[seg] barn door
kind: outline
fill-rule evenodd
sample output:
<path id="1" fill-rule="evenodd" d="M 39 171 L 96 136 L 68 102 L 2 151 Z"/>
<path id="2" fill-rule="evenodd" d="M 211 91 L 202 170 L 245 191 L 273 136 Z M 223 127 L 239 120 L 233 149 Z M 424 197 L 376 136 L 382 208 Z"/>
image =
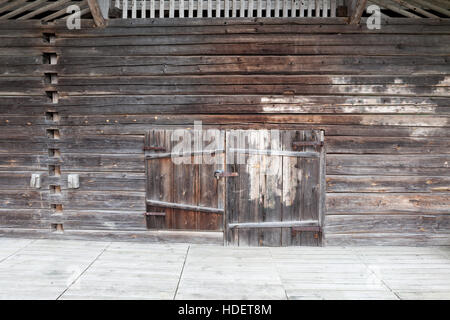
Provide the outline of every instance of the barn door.
<path id="1" fill-rule="evenodd" d="M 224 156 L 223 143 L 224 135 L 208 136 L 209 131 L 193 130 L 152 130 L 146 135 L 145 148 L 147 175 L 147 207 L 146 220 L 148 229 L 218 230 L 223 230 L 224 196 L 224 180 L 218 179 L 216 171 L 224 169 Z M 219 139 L 218 144 L 223 147 L 210 150 L 206 146 L 209 140 Z"/>
<path id="2" fill-rule="evenodd" d="M 323 131 L 265 130 L 233 130 L 226 133 L 226 161 L 227 172 L 234 172 L 235 176 L 227 178 L 226 191 L 226 243 L 231 245 L 248 246 L 280 246 L 303 245 L 317 246 L 321 244 L 321 229 L 324 194 L 324 157 L 323 144 L 324 138 Z"/>

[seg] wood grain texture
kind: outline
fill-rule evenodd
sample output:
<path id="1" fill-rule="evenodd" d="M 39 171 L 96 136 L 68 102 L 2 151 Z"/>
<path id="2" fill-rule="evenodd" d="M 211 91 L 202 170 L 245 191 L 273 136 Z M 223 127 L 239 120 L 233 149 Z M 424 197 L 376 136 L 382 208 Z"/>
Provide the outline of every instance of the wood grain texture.
<path id="1" fill-rule="evenodd" d="M 302 222 L 313 221 L 318 225 L 320 212 L 319 208 L 321 195 L 319 162 L 319 158 L 289 156 L 276 153 L 277 150 L 286 151 L 292 151 L 292 141 L 317 141 L 318 135 L 317 131 L 296 131 L 292 130 L 278 131 L 248 130 L 227 131 L 226 150 L 228 170 L 234 170 L 238 173 L 238 177 L 231 177 L 227 179 L 227 226 L 232 230 L 227 230 L 227 244 L 243 246 L 278 246 L 309 245 L 318 246 L 321 242 L 320 235 L 307 231 L 296 232 L 294 228 L 282 225 L 269 228 L 258 227 L 259 224 Z M 234 150 L 247 150 L 267 150 L 276 151 L 272 154 L 251 152 L 246 154 L 241 153 L 235 154 Z M 304 147 L 304 151 L 314 151 L 313 147 Z M 240 146 L 236 149 L 236 141 L 240 141 Z M 238 226 L 237 230 L 233 230 L 233 226 Z M 243 228 L 239 226 L 253 226 Z"/>
<path id="2" fill-rule="evenodd" d="M 449 71 L 450 35 L 449 22 L 444 19 L 387 19 L 380 30 L 368 30 L 362 17 L 360 25 L 347 23 L 346 18 L 256 18 L 232 19 L 110 19 L 107 28 L 96 28 L 93 21 L 83 20 L 81 30 L 68 30 L 63 21 L 45 25 L 34 21 L 0 21 L 0 214 L 2 225 L 17 228 L 49 228 L 53 220 L 63 222 L 68 233 L 84 230 L 75 236 L 81 238 L 93 230 L 99 230 L 102 238 L 133 229 L 146 232 L 145 211 L 163 211 L 145 205 L 146 189 L 155 200 L 174 201 L 170 191 L 178 189 L 177 201 L 208 207 L 226 207 L 229 222 L 242 222 L 236 206 L 240 197 L 250 196 L 249 178 L 241 175 L 235 185 L 224 187 L 209 178 L 214 166 L 183 168 L 174 172 L 180 181 L 176 186 L 166 181 L 173 169 L 162 160 L 146 160 L 143 148 L 149 141 L 146 132 L 192 127 L 194 121 L 202 121 L 204 128 L 255 130 L 272 129 L 304 131 L 325 130 L 327 185 L 320 193 L 326 196 L 324 223 L 326 244 L 403 244 L 416 245 L 448 243 L 447 225 L 449 185 L 450 122 Z M 318 170 L 316 162 L 283 159 L 282 168 L 288 172 L 279 179 L 256 172 L 258 197 L 270 205 L 265 212 L 257 205 L 241 204 L 248 221 L 279 221 L 281 200 L 269 191 L 296 179 L 296 164 L 302 168 L 301 179 L 310 192 L 294 201 L 293 213 L 316 211 L 312 201 L 316 196 L 308 173 Z M 313 244 L 315 238 L 282 230 L 280 240 L 275 230 L 259 230 L 255 232 L 227 230 L 220 214 L 212 220 L 208 214 L 193 213 L 190 224 L 167 208 L 164 227 L 175 225 L 209 230 L 225 228 L 227 242 L 263 245 L 270 243 Z M 43 187 L 39 190 L 30 189 L 29 180 L 33 173 L 42 173 Z M 80 189 L 68 191 L 67 176 L 71 173 L 80 175 Z M 55 217 L 49 203 L 63 203 L 67 216 Z M 61 167 L 61 177 L 49 177 L 48 165 Z M 260 162 L 276 168 L 277 159 L 262 155 Z M 57 64 L 50 65 L 42 53 L 57 53 Z M 59 129 L 60 139 L 50 139 L 47 130 Z M 61 184 L 61 195 L 52 195 L 50 185 Z M 246 172 L 246 168 L 231 164 L 226 171 Z M 58 91 L 59 103 L 53 104 L 48 92 Z M 56 34 L 53 42 L 48 42 L 42 33 Z M 48 112 L 58 112 L 58 122 L 48 117 Z M 48 149 L 59 150 L 60 156 L 50 156 Z M 290 212 L 281 209 L 283 222 Z M 57 73 L 58 83 L 51 80 L 51 73 Z M 217 198 L 212 195 L 216 192 L 224 196 Z M 256 13 L 259 4 L 253 2 Z"/>

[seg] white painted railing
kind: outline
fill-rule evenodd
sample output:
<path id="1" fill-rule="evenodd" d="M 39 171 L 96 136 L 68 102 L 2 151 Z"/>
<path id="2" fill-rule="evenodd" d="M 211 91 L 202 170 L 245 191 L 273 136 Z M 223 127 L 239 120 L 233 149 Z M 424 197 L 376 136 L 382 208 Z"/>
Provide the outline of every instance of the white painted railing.
<path id="1" fill-rule="evenodd" d="M 320 17 L 336 17 L 336 7 L 343 4 L 343 0 L 112 0 L 111 6 L 122 9 L 122 19 L 133 18 L 191 18 L 208 17 L 206 18 L 222 17 L 226 18 L 231 17 Z"/>

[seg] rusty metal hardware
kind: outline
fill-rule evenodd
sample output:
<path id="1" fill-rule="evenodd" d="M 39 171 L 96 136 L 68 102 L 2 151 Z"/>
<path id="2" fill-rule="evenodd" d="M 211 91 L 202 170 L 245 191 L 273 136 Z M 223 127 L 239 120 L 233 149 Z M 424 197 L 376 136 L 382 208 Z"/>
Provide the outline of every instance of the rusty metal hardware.
<path id="1" fill-rule="evenodd" d="M 300 226 L 296 227 L 292 227 L 292 231 L 295 232 L 320 232 L 322 231 L 321 227 L 317 226 Z"/>
<path id="2" fill-rule="evenodd" d="M 294 236 L 299 232 L 314 232 L 314 238 L 317 239 L 318 239 L 322 232 L 322 228 L 318 226 L 301 226 L 299 227 L 292 227 L 291 230 L 292 236 Z"/>
<path id="3" fill-rule="evenodd" d="M 147 151 L 166 151 L 166 148 L 158 146 L 147 146 L 142 150 Z"/>
<path id="4" fill-rule="evenodd" d="M 220 179 L 222 177 L 236 177 L 240 175 L 236 172 L 226 172 L 222 170 L 217 170 L 214 172 L 214 176 L 216 179 Z"/>
<path id="5" fill-rule="evenodd" d="M 293 143 L 292 141 L 292 146 L 293 150 L 297 150 L 302 147 L 305 146 L 323 147 L 324 143 L 323 141 L 294 141 Z"/>

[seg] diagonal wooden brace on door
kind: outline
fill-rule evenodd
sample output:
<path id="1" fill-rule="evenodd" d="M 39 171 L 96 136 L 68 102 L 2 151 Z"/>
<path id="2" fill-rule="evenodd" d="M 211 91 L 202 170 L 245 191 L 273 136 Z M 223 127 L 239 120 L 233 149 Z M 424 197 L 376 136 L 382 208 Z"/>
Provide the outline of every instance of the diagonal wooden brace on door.
<path id="1" fill-rule="evenodd" d="M 322 141 L 295 141 L 291 143 L 294 150 L 297 150 L 302 147 L 307 146 L 318 146 L 322 147 L 324 144 L 324 142 Z"/>
<path id="2" fill-rule="evenodd" d="M 224 209 L 209 207 L 191 205 L 174 203 L 147 199 L 146 201 L 148 206 L 167 208 L 184 210 L 191 211 L 196 211 L 210 213 L 215 213 L 222 214 L 224 213 Z"/>

